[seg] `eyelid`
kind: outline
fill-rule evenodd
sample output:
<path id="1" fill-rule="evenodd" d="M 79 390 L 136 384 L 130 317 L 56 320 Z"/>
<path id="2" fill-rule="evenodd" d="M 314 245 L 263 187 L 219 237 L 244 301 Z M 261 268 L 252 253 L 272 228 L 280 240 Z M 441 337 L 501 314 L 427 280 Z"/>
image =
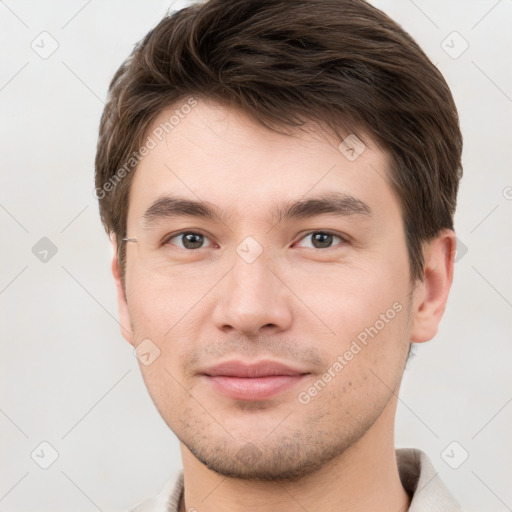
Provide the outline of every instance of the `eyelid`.
<path id="1" fill-rule="evenodd" d="M 321 233 L 335 236 L 341 239 L 342 243 L 323 249 L 312 248 L 314 249 L 321 250 L 325 251 L 329 249 L 332 249 L 338 246 L 341 246 L 349 242 L 349 238 L 348 236 L 338 232 L 327 229 L 314 229 L 316 230 L 311 230 L 302 234 L 296 243 L 300 242 L 307 237 L 315 233 Z"/>
<path id="2" fill-rule="evenodd" d="M 315 233 L 321 233 L 336 236 L 343 242 L 337 245 L 340 246 L 350 241 L 350 237 L 341 233 L 327 229 L 313 229 L 301 234 L 297 241 L 292 244 L 294 245 L 300 242 L 307 237 Z M 174 238 L 186 234 L 199 234 L 201 235 L 210 241 L 211 245 L 215 244 L 211 236 L 200 229 L 187 229 L 168 234 L 162 240 L 161 245 L 163 246 L 169 243 Z M 334 246 L 323 249 L 312 248 L 325 251 L 325 250 L 333 248 L 337 246 Z M 193 249 L 196 251 L 210 247 L 210 246 Z"/>
<path id="3" fill-rule="evenodd" d="M 163 246 L 170 243 L 170 240 L 181 235 L 188 234 L 198 234 L 203 236 L 204 238 L 209 240 L 212 245 L 214 244 L 212 237 L 204 232 L 200 229 L 186 229 L 184 230 L 178 231 L 167 235 L 163 238 L 160 245 Z M 196 251 L 210 247 L 211 246 L 201 247 L 193 250 Z M 185 250 L 192 252 L 189 248 Z M 181 247 L 177 246 L 176 247 L 181 249 Z M 176 244 L 171 244 L 174 245 Z"/>

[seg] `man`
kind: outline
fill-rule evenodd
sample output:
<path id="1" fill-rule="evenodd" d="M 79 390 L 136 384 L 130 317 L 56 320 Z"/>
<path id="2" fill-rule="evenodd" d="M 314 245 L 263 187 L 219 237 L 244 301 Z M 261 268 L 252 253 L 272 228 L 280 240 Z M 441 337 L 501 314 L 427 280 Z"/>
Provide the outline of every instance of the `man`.
<path id="1" fill-rule="evenodd" d="M 115 246 L 112 268 L 117 286 L 122 335 L 135 347 L 148 390 L 163 419 L 180 440 L 183 469 L 157 497 L 144 502 L 137 511 L 401 511 L 460 510 L 423 452 L 412 449 L 395 450 L 393 432 L 398 390 L 411 345 L 433 339 L 442 316 L 452 281 L 455 246 L 453 219 L 461 170 L 462 141 L 455 104 L 443 77 L 408 34 L 381 12 L 362 0 L 230 1 L 210 0 L 167 16 L 144 38 L 113 78 L 101 123 L 96 162 L 96 188 L 103 223 Z"/>

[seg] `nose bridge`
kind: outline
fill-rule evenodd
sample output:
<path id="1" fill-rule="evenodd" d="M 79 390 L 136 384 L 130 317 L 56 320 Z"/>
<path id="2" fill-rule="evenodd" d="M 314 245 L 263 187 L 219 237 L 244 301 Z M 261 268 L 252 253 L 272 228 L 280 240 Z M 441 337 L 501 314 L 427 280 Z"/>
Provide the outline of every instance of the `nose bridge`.
<path id="1" fill-rule="evenodd" d="M 263 327 L 269 328 L 270 326 L 278 330 L 287 329 L 291 321 L 291 310 L 281 282 L 270 269 L 271 265 L 269 254 L 261 252 L 258 254 L 253 242 L 249 240 L 245 246 L 242 241 L 233 259 L 233 265 L 225 284 L 215 310 L 214 320 L 218 328 L 225 329 L 230 327 L 247 335 L 256 334 Z"/>
<path id="2" fill-rule="evenodd" d="M 250 292 L 257 293 L 258 297 L 263 297 L 269 290 L 271 272 L 268 268 L 268 258 L 264 256 L 260 256 L 253 261 L 246 260 L 238 255 L 235 257 L 231 275 L 231 297 L 251 301 Z M 276 292 L 274 287 L 274 293 Z"/>

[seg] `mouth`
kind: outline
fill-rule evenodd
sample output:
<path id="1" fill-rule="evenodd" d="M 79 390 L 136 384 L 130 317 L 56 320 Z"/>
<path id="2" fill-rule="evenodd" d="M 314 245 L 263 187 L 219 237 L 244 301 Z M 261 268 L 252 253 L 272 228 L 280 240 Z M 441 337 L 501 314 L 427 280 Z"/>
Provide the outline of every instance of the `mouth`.
<path id="1" fill-rule="evenodd" d="M 264 400 L 290 389 L 311 373 L 302 370 L 293 368 L 282 363 L 271 361 L 263 361 L 253 364 L 249 364 L 239 361 L 230 360 L 206 369 L 201 373 L 216 392 L 233 399 L 242 400 Z"/>

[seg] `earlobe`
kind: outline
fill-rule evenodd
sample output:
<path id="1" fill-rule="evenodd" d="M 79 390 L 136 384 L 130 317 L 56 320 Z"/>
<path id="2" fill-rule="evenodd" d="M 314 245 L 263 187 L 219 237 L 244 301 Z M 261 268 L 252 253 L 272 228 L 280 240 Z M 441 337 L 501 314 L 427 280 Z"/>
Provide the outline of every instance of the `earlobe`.
<path id="1" fill-rule="evenodd" d="M 119 264 L 117 257 L 117 247 L 114 236 L 112 238 L 112 243 L 114 251 L 111 267 L 115 282 L 117 291 L 117 297 L 120 327 L 123 337 L 132 345 L 134 344 L 131 320 L 124 288 L 120 273 Z"/>
<path id="2" fill-rule="evenodd" d="M 456 246 L 455 232 L 446 228 L 438 236 L 427 244 L 424 250 L 424 278 L 414 292 L 412 317 L 413 321 L 411 333 L 411 342 L 419 343 L 431 340 L 436 334 L 445 309 L 453 278 L 453 271 Z"/>

